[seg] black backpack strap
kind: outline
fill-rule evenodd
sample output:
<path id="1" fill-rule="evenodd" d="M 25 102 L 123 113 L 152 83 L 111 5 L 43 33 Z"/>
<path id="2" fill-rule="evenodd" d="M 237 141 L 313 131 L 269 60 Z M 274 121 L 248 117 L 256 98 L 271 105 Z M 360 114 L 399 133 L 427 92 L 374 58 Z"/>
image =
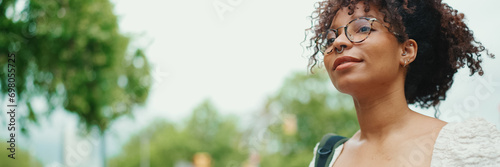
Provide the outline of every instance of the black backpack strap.
<path id="1" fill-rule="evenodd" d="M 348 140 L 348 138 L 329 133 L 329 134 L 324 135 L 319 145 L 316 153 L 315 166 L 316 167 L 326 167 L 333 157 L 335 149 L 342 144 Z"/>

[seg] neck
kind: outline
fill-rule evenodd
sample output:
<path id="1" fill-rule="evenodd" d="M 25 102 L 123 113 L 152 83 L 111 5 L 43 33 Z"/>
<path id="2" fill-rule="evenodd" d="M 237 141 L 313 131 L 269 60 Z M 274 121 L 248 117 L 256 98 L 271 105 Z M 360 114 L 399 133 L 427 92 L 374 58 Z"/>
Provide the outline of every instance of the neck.
<path id="1" fill-rule="evenodd" d="M 353 97 L 360 127 L 360 140 L 382 141 L 390 135 L 406 126 L 403 126 L 409 122 L 410 116 L 413 112 L 408 108 L 404 94 L 404 89 L 401 88 L 397 89 L 390 89 L 385 92 L 373 92 L 366 98 Z"/>

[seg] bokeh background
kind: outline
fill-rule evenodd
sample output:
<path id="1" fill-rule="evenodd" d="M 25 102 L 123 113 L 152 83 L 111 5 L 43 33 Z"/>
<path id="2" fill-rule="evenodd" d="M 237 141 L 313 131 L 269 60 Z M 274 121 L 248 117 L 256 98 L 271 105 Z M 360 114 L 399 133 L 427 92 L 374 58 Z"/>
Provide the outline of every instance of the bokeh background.
<path id="1" fill-rule="evenodd" d="M 7 106 L 7 54 L 16 54 L 16 87 L 18 110 L 16 114 L 16 160 L 8 158 L 8 142 L 0 142 L 1 150 L 0 166 L 50 166 L 54 167 L 79 166 L 133 166 L 206 167 L 307 166 L 312 158 L 312 149 L 323 134 L 331 132 L 349 136 L 359 129 L 350 97 L 339 93 L 333 88 L 323 68 L 317 69 L 315 75 L 307 72 L 307 57 L 312 51 L 303 48 L 304 33 L 312 21 L 308 17 L 314 9 L 315 0 L 292 1 L 278 0 L 210 0 L 176 1 L 146 0 L 142 1 L 124 0 L 92 0 L 82 1 L 60 0 L 0 0 L 0 70 L 1 104 L 0 140 L 9 141 Z M 451 122 L 467 120 L 472 117 L 481 117 L 500 128 L 500 59 L 484 58 L 484 76 L 469 76 L 467 69 L 459 70 L 447 98 L 439 107 L 440 119 Z M 493 53 L 500 54 L 499 14 L 495 12 L 500 2 L 495 0 L 444 0 L 465 15 L 469 27 L 480 42 Z M 436 109 L 411 108 L 426 115 L 433 116 Z"/>

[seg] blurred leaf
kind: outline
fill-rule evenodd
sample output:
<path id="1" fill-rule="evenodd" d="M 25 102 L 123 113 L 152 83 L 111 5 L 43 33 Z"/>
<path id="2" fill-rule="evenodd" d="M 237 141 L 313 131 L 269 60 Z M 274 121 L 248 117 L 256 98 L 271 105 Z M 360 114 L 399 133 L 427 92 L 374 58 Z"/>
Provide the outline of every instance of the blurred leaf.
<path id="1" fill-rule="evenodd" d="M 30 152 L 20 148 L 16 144 L 15 151 L 15 156 L 14 154 L 15 159 L 12 159 L 8 157 L 8 153 L 9 155 L 10 153 L 9 149 L 5 150 L 6 148 L 10 148 L 9 143 L 5 142 L 0 142 L 0 147 L 3 148 L 4 154 L 5 155 L 0 158 L 0 163 L 2 167 L 42 167 L 42 163 L 34 156 L 29 153 Z M 3 139 L 0 141 L 7 141 L 10 139 Z M 15 143 L 19 145 L 19 142 Z"/>
<path id="2" fill-rule="evenodd" d="M 6 76 L 7 54 L 16 54 L 16 84 L 18 103 L 26 103 L 30 113 L 19 118 L 28 119 L 35 123 L 39 113 L 51 113 L 55 106 L 62 106 L 66 111 L 78 115 L 81 122 L 89 129 L 94 126 L 98 127 L 101 132 L 105 131 L 115 119 L 123 115 L 130 114 L 134 105 L 145 103 L 152 83 L 150 73 L 150 66 L 142 50 L 135 48 L 134 52 L 128 53 L 129 37 L 120 34 L 117 17 L 113 12 L 113 5 L 107 0 L 74 1 L 68 0 L 28 0 L 23 11 L 15 11 L 12 17 L 6 15 L 17 1 L 13 0 L 2 0 L 0 4 L 0 54 L 0 82 L 2 95 L 6 93 L 7 80 Z M 49 111 L 41 111 L 28 103 L 34 97 L 45 97 L 49 105 Z M 128 82 L 120 87 L 118 83 L 121 76 Z M 133 60 L 141 59 L 143 63 L 139 66 L 134 66 Z"/>
<path id="3" fill-rule="evenodd" d="M 194 109 L 194 112 L 183 128 L 179 128 L 171 123 L 163 121 L 156 121 L 136 135 L 133 136 L 123 149 L 123 152 L 118 156 L 110 160 L 109 166 L 114 167 L 140 166 L 142 156 L 146 156 L 140 151 L 149 146 L 150 166 L 174 166 L 179 162 L 192 162 L 193 157 L 196 153 L 205 152 L 209 154 L 212 159 L 212 166 L 228 166 L 237 162 L 242 162 L 247 158 L 248 150 L 239 147 L 239 142 L 242 135 L 237 129 L 236 119 L 229 117 L 223 117 L 219 115 L 217 110 L 210 101 L 206 100 Z M 141 144 L 142 139 L 149 141 L 147 145 Z"/>

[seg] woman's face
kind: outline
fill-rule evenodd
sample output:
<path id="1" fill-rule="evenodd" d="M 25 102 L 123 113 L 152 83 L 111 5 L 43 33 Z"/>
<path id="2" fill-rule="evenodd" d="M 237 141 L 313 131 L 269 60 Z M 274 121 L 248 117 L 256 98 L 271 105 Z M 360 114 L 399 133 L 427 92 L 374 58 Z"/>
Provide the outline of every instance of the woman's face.
<path id="1" fill-rule="evenodd" d="M 335 29 L 339 27 L 344 26 L 354 19 L 361 17 L 377 18 L 380 22 L 373 22 L 372 30 L 367 39 L 360 43 L 352 43 L 346 36 L 343 28 L 338 29 L 338 36 L 333 43 L 333 47 L 337 48 L 340 52 L 342 46 L 344 48 L 343 52 L 339 53 L 334 49 L 331 53 L 325 55 L 324 60 L 325 67 L 334 86 L 341 92 L 353 95 L 375 89 L 381 88 L 395 82 L 401 72 L 400 68 L 400 56 L 403 52 L 402 48 L 402 44 L 399 44 L 394 34 L 381 24 L 389 25 L 383 21 L 383 15 L 379 12 L 377 7 L 370 6 L 370 12 L 364 12 L 364 7 L 363 3 L 358 3 L 352 15 L 348 15 L 348 10 L 346 7 L 339 10 L 333 20 L 331 28 Z"/>

